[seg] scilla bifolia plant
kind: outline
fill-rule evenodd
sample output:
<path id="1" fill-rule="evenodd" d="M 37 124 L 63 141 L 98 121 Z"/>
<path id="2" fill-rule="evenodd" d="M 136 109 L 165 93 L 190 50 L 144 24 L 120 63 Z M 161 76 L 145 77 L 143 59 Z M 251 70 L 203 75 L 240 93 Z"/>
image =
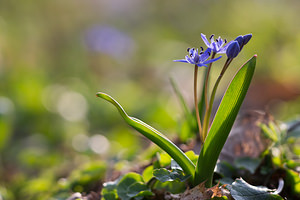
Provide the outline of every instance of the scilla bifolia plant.
<path id="1" fill-rule="evenodd" d="M 102 98 L 113 104 L 118 110 L 125 121 L 132 127 L 138 131 L 170 155 L 176 161 L 186 174 L 190 176 L 189 182 L 191 186 L 195 186 L 205 181 L 206 187 L 211 187 L 214 169 L 218 158 L 221 151 L 231 129 L 250 84 L 254 72 L 256 61 L 256 54 L 242 66 L 234 76 L 225 93 L 217 111 L 212 121 L 211 125 L 209 124 L 214 100 L 218 86 L 224 74 L 233 60 L 250 40 L 253 35 L 249 34 L 242 36 L 238 36 L 235 40 L 228 42 L 220 38 L 214 40 L 214 35 L 211 36 L 209 41 L 204 34 L 200 34 L 207 48 L 204 52 L 202 46 L 200 51 L 194 48 L 189 48 L 187 57 L 181 60 L 175 60 L 175 62 L 182 62 L 194 65 L 194 99 L 196 114 L 200 137 L 203 144 L 196 166 L 193 163 L 179 148 L 161 133 L 152 127 L 138 119 L 128 115 L 118 102 L 108 95 L 101 92 L 97 93 L 97 96 Z M 207 67 L 207 70 L 203 86 L 205 105 L 204 120 L 199 119 L 201 115 L 198 111 L 197 76 L 199 67 Z M 227 58 L 210 94 L 208 91 L 208 83 L 210 71 L 213 62 L 220 60 L 221 56 L 215 58 L 217 54 L 226 54 Z"/>

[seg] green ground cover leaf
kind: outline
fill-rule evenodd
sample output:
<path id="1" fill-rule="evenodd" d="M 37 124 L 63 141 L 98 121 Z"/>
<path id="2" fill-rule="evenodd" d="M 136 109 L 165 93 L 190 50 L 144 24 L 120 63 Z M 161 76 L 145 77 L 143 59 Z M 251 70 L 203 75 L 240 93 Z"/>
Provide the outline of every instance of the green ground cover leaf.
<path id="1" fill-rule="evenodd" d="M 141 192 L 145 191 L 149 191 L 151 192 L 147 186 L 144 182 L 142 176 L 136 173 L 132 172 L 129 173 L 123 176 L 117 186 L 117 193 L 119 197 L 123 200 L 129 200 L 134 197 L 138 195 Z M 149 196 L 150 193 L 146 192 L 148 193 L 143 193 L 148 196 Z"/>
<path id="2" fill-rule="evenodd" d="M 276 190 L 272 190 L 265 187 L 260 187 L 251 185 L 246 182 L 242 179 L 241 178 L 239 179 L 235 179 L 237 180 L 233 183 L 230 191 L 232 196 L 235 200 L 274 200 L 278 199 L 279 200 L 283 199 L 283 198 L 276 194 L 271 194 Z"/>
<path id="3" fill-rule="evenodd" d="M 132 198 L 135 197 L 154 196 L 153 195 L 155 194 L 153 193 L 152 193 L 146 184 L 141 182 L 137 182 L 129 186 L 128 190 L 127 195 Z"/>
<path id="4" fill-rule="evenodd" d="M 187 180 L 190 176 L 188 175 L 184 175 L 183 171 L 179 170 L 172 170 L 170 171 L 164 168 L 160 168 L 153 171 L 153 176 L 157 179 L 162 182 L 173 181 L 179 181 L 183 182 Z"/>

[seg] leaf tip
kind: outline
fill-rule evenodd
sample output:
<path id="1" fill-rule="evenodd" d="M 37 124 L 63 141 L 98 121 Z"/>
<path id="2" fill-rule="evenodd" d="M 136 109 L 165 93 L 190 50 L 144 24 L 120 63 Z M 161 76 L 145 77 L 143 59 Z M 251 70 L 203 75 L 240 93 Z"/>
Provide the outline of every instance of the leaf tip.
<path id="1" fill-rule="evenodd" d="M 99 92 L 97 92 L 96 95 L 96 97 L 103 97 L 101 96 L 105 95 L 105 93 Z"/>

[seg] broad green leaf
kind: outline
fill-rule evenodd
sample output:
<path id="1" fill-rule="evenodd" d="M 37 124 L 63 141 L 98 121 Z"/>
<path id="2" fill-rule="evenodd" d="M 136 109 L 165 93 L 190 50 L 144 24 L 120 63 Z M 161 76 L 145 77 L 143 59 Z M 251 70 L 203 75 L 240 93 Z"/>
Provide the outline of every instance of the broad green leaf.
<path id="1" fill-rule="evenodd" d="M 139 182 L 143 182 L 142 176 L 136 173 L 130 172 L 122 177 L 122 178 L 117 186 L 117 192 L 119 197 L 123 200 L 128 200 L 133 196 L 129 196 L 130 190 L 129 191 L 130 186 L 134 184 Z"/>
<path id="2" fill-rule="evenodd" d="M 230 191 L 232 196 L 235 200 L 273 200 L 277 199 L 279 200 L 283 199 L 283 198 L 276 194 L 274 194 L 272 193 L 276 190 L 269 189 L 265 187 L 260 187 L 251 185 L 246 182 L 242 179 L 235 179 L 237 180 L 233 183 Z"/>
<path id="3" fill-rule="evenodd" d="M 254 174 L 261 161 L 261 160 L 257 158 L 244 157 L 242 158 L 237 158 L 235 161 L 235 166 L 238 168 L 242 168 L 246 169 L 252 174 Z"/>
<path id="4" fill-rule="evenodd" d="M 137 182 L 133 184 L 128 187 L 128 191 L 127 195 L 132 198 L 132 197 L 143 196 L 152 196 L 154 195 L 150 190 L 147 185 L 141 182 Z"/>
<path id="5" fill-rule="evenodd" d="M 193 178 L 195 167 L 191 160 L 173 143 L 161 133 L 152 127 L 138 119 L 128 116 L 126 112 L 124 110 L 119 103 L 110 96 L 104 93 L 98 92 L 97 96 L 102 98 L 113 104 L 118 110 L 121 115 L 126 122 L 128 124 L 146 137 L 161 148 L 171 156 L 182 168 L 185 172 L 186 174 L 190 174 Z"/>
<path id="6" fill-rule="evenodd" d="M 158 180 L 162 182 L 173 181 L 179 181 L 183 182 L 187 180 L 190 176 L 188 175 L 184 175 L 182 171 L 180 170 L 174 170 L 170 171 L 164 168 L 160 168 L 153 171 L 153 173 L 154 177 L 158 179 Z"/>
<path id="7" fill-rule="evenodd" d="M 210 130 L 208 134 L 204 143 L 198 159 L 195 175 L 195 185 L 199 184 L 204 181 L 206 181 L 206 187 L 211 187 L 212 181 L 213 173 L 217 160 L 222 149 L 225 143 L 229 133 L 235 120 L 241 105 L 243 101 L 252 79 L 256 63 L 256 55 L 255 55 L 241 67 L 231 82 L 224 95 L 211 126 Z"/>

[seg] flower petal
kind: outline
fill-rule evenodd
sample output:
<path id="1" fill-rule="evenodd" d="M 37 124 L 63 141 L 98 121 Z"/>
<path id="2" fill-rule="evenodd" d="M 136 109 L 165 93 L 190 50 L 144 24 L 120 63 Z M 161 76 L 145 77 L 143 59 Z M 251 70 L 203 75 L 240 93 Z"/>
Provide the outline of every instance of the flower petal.
<path id="1" fill-rule="evenodd" d="M 210 47 L 210 44 L 206 37 L 207 36 L 202 33 L 201 34 L 201 37 L 203 41 L 207 47 Z"/>
<path id="2" fill-rule="evenodd" d="M 191 64 L 195 64 L 195 62 L 188 56 L 185 57 L 187 62 Z"/>
<path id="3" fill-rule="evenodd" d="M 172 60 L 175 62 L 180 62 L 189 63 L 184 59 L 180 59 L 182 60 Z"/>
<path id="4" fill-rule="evenodd" d="M 219 48 L 224 45 L 224 43 L 223 38 L 222 40 L 220 36 L 218 39 L 218 42 L 217 43 Z"/>
<path id="5" fill-rule="evenodd" d="M 208 59 L 211 53 L 211 48 L 207 48 L 205 52 L 204 53 L 200 55 L 200 61 L 202 62 Z"/>
<path id="6" fill-rule="evenodd" d="M 217 53 L 219 49 L 217 43 L 216 42 L 212 42 L 212 48 L 213 46 L 212 51 L 216 53 Z"/>
<path id="7" fill-rule="evenodd" d="M 189 49 L 189 56 L 195 55 L 194 54 L 195 49 L 194 48 L 190 48 L 192 49 Z"/>

